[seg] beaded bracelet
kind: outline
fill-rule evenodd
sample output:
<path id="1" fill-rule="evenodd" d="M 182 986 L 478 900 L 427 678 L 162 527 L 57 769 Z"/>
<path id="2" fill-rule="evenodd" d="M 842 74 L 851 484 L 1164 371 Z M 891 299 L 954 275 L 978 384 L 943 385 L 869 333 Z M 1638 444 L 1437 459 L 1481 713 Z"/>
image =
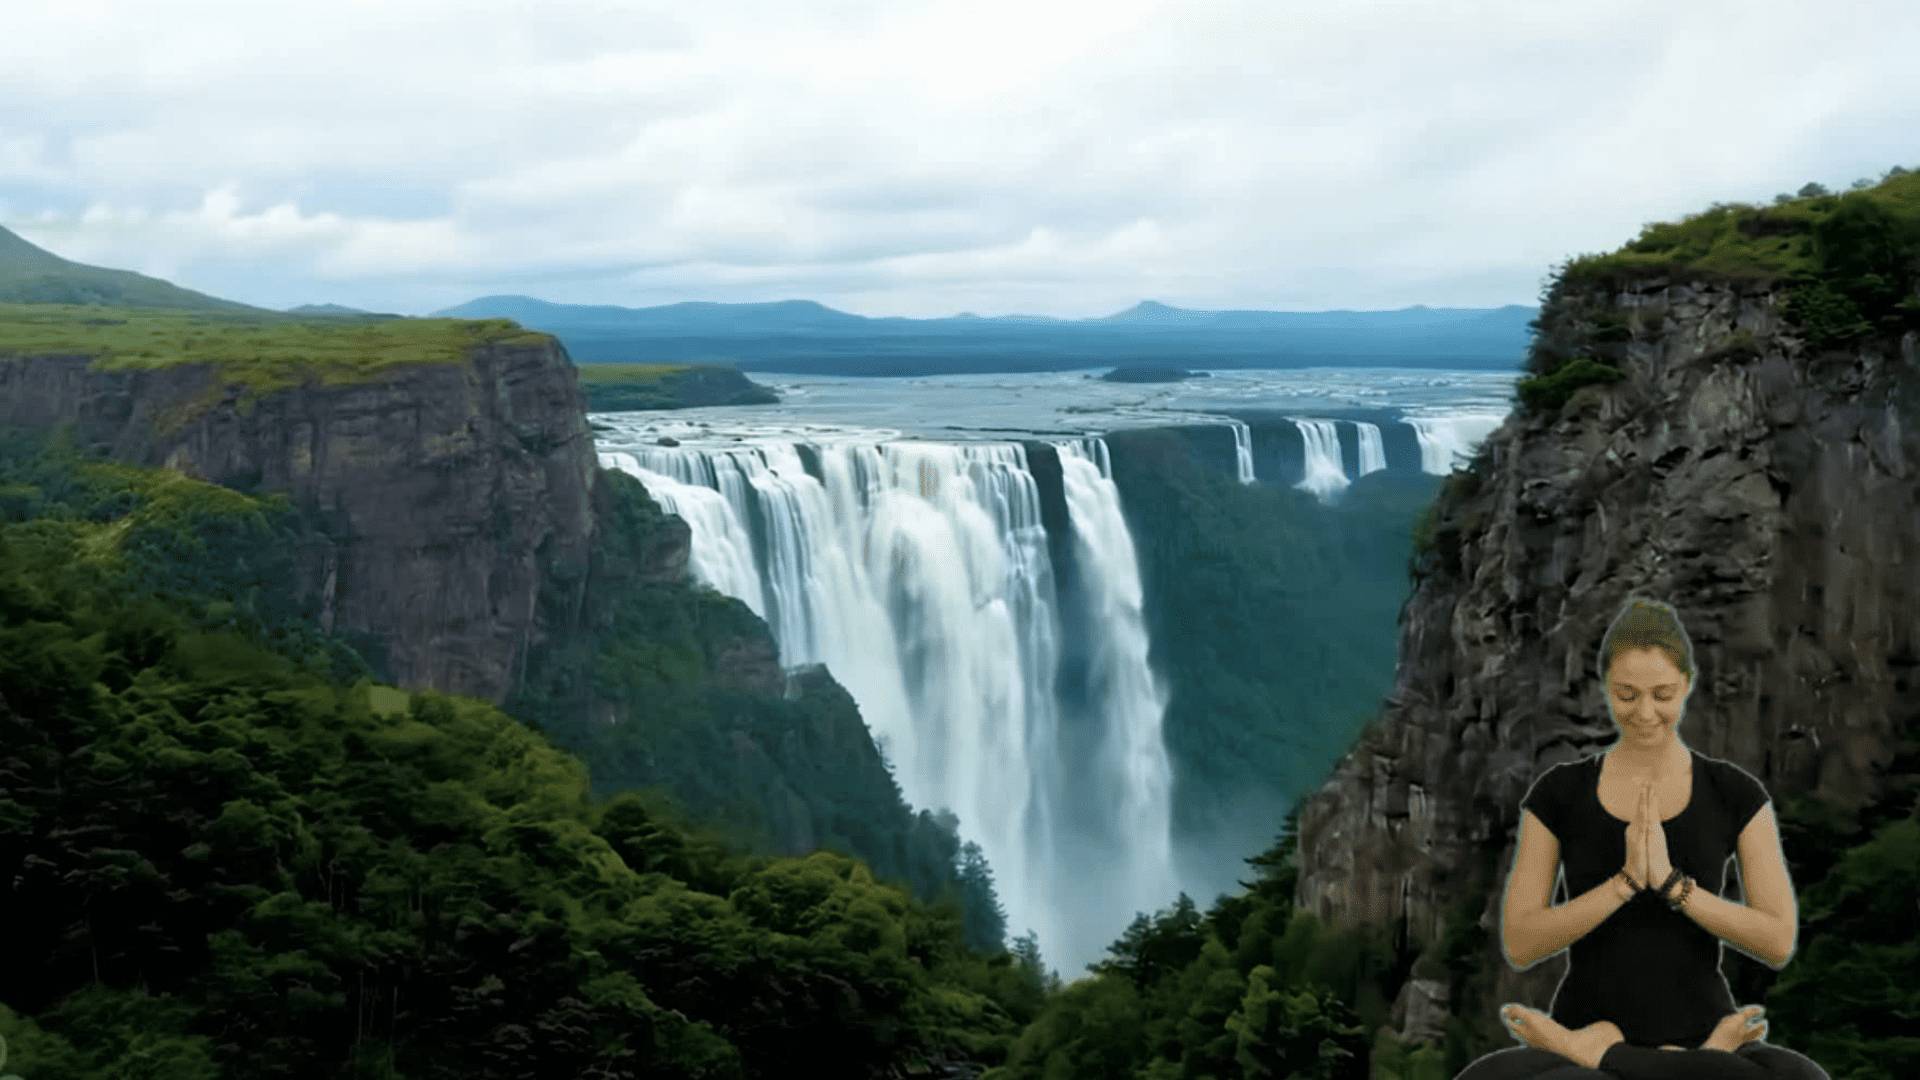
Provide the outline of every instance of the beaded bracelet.
<path id="1" fill-rule="evenodd" d="M 1694 887 L 1694 879 L 1691 875 L 1684 877 L 1681 889 L 1675 898 L 1668 900 L 1668 905 L 1672 911 L 1683 911 Z"/>
<path id="2" fill-rule="evenodd" d="M 1656 891 L 1663 899 L 1667 899 L 1670 904 L 1669 890 L 1684 877 L 1681 870 L 1675 865 L 1666 879 L 1656 887 Z"/>

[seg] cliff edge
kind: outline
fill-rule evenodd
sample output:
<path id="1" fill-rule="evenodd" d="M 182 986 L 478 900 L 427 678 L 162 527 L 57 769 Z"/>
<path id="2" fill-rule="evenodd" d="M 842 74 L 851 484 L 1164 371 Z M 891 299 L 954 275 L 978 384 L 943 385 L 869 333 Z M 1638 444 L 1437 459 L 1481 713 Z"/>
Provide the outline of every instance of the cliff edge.
<path id="1" fill-rule="evenodd" d="M 131 464 L 165 466 L 232 488 L 283 492 L 326 533 L 326 548 L 299 562 L 308 576 L 299 589 L 317 599 L 322 627 L 353 640 L 384 677 L 398 685 L 468 695 L 499 704 L 517 684 L 527 657 L 582 600 L 593 528 L 592 491 L 597 465 L 573 366 L 553 338 L 523 334 L 475 344 L 460 361 L 391 364 L 376 378 L 334 382 L 313 375 L 266 393 L 253 393 L 228 364 L 184 360 L 162 366 L 109 368 L 77 354 L 0 358 L 0 423 L 41 429 L 71 424 L 76 442 Z M 561 605 L 538 603 L 547 585 L 558 585 Z M 657 572 L 676 576 L 671 551 Z"/>

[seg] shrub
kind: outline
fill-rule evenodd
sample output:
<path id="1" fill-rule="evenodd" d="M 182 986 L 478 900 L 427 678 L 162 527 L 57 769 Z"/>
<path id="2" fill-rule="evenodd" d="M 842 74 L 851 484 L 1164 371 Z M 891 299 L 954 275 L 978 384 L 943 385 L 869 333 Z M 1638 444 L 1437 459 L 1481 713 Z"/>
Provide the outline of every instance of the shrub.
<path id="1" fill-rule="evenodd" d="M 1581 386 L 1618 382 L 1626 376 L 1619 368 L 1589 357 L 1578 357 L 1564 364 L 1549 374 L 1522 379 L 1515 386 L 1523 408 L 1531 412 L 1550 412 L 1560 409 Z"/>

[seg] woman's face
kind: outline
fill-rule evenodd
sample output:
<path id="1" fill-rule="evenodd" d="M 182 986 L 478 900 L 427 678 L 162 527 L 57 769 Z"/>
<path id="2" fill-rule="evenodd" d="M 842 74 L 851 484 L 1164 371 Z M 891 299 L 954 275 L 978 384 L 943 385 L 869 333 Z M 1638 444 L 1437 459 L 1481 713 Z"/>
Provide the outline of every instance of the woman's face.
<path id="1" fill-rule="evenodd" d="M 1610 709 L 1624 740 L 1643 745 L 1653 745 L 1673 736 L 1692 684 L 1662 649 L 1647 647 L 1622 650 L 1615 656 L 1610 666 L 1607 690 Z"/>

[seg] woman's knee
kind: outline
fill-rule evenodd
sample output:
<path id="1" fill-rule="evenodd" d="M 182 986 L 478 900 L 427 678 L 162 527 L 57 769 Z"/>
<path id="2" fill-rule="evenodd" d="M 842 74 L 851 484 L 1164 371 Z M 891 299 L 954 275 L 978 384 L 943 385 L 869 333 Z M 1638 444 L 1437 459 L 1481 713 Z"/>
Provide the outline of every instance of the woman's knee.
<path id="1" fill-rule="evenodd" d="M 1785 1047 L 1755 1041 L 1738 1048 L 1735 1053 L 1766 1068 L 1775 1080 L 1831 1080 L 1826 1071 L 1805 1055 Z"/>

